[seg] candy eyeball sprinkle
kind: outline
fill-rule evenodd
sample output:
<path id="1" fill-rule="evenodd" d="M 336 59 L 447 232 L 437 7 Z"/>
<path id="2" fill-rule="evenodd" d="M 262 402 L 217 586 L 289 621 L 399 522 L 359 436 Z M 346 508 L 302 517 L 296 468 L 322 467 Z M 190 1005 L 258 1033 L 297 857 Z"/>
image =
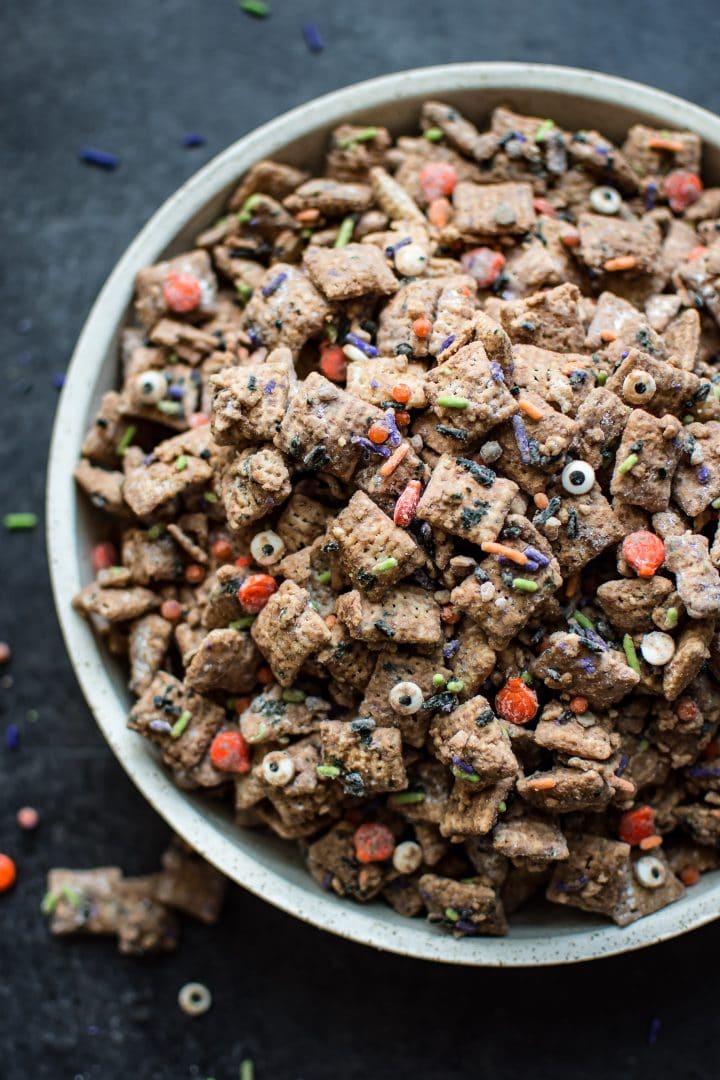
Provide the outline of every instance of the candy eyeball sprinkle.
<path id="1" fill-rule="evenodd" d="M 295 775 L 295 766 L 291 755 L 286 751 L 274 751 L 265 755 L 262 764 L 263 779 L 273 787 L 284 787 L 292 781 Z"/>
<path id="2" fill-rule="evenodd" d="M 167 393 L 168 387 L 168 382 L 166 377 L 162 372 L 150 370 L 139 374 L 136 379 L 136 388 L 138 397 L 140 401 L 146 404 L 154 404 L 163 399 Z"/>
<path id="3" fill-rule="evenodd" d="M 394 869 L 403 874 L 412 874 L 419 868 L 423 860 L 422 850 L 419 844 L 413 841 L 406 841 L 397 845 L 393 851 L 392 862 Z"/>
<path id="4" fill-rule="evenodd" d="M 423 693 L 421 689 L 416 683 L 409 681 L 403 681 L 396 684 L 389 692 L 389 704 L 394 711 L 402 715 L 409 715 L 419 711 L 423 703 Z"/>
<path id="5" fill-rule="evenodd" d="M 646 662 L 652 665 L 661 666 L 668 664 L 675 654 L 676 645 L 671 635 L 660 631 L 645 633 L 640 644 L 640 651 Z"/>
<path id="6" fill-rule="evenodd" d="M 652 889 L 658 888 L 664 884 L 667 876 L 666 866 L 661 859 L 651 855 L 640 857 L 634 865 L 634 872 L 638 881 L 643 887 Z"/>
<path id="7" fill-rule="evenodd" d="M 253 559 L 258 565 L 267 566 L 274 564 L 281 559 L 285 551 L 285 543 L 279 535 L 271 530 L 266 530 L 255 535 L 251 541 L 250 550 Z"/>
<path id="8" fill-rule="evenodd" d="M 566 464 L 561 477 L 562 486 L 569 494 L 580 495 L 589 492 L 595 481 L 595 473 L 593 467 L 587 462 L 580 460 L 576 460 Z"/>
<path id="9" fill-rule="evenodd" d="M 657 388 L 655 380 L 651 374 L 641 369 L 634 369 L 624 379 L 622 390 L 623 399 L 629 403 L 641 404 L 650 400 L 655 394 Z"/>
<path id="10" fill-rule="evenodd" d="M 622 204 L 622 200 L 620 195 L 616 189 L 608 186 L 598 186 L 591 190 L 589 198 L 592 208 L 597 212 L 608 215 L 613 215 L 618 213 Z"/>
<path id="11" fill-rule="evenodd" d="M 421 246 L 415 243 L 411 243 L 400 248 L 395 252 L 394 259 L 395 267 L 400 274 L 407 277 L 414 277 L 422 274 L 427 266 L 428 259 L 427 255 Z"/>

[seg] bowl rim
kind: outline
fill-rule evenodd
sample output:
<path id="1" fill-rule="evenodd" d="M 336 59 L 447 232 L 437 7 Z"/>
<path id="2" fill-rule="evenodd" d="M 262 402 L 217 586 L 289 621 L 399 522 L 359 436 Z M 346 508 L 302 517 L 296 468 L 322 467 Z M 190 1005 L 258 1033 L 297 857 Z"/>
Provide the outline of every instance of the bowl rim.
<path id="1" fill-rule="evenodd" d="M 264 900 L 314 926 L 359 943 L 411 957 L 468 966 L 515 967 L 572 963 L 626 952 L 674 937 L 710 922 L 720 914 L 720 880 L 703 882 L 681 900 L 625 928 L 592 925 L 578 931 L 456 941 L 449 935 L 432 934 L 424 921 L 377 919 L 374 909 L 342 902 L 327 893 L 299 886 L 227 841 L 189 796 L 174 785 L 136 735 L 125 728 L 125 709 L 100 658 L 97 642 L 87 622 L 71 608 L 71 599 L 81 585 L 77 546 L 77 497 L 72 475 L 100 372 L 129 302 L 135 271 L 155 260 L 193 216 L 253 163 L 321 127 L 329 127 L 351 114 L 410 98 L 471 90 L 548 91 L 631 108 L 657 117 L 665 126 L 688 127 L 720 149 L 720 118 L 701 107 L 663 91 L 618 77 L 565 66 L 508 62 L 471 62 L 410 69 L 352 84 L 293 108 L 240 138 L 198 170 L 160 206 L 128 246 L 106 280 L 86 320 L 75 347 L 56 414 L 49 454 L 46 500 L 46 536 L 53 595 L 67 651 L 86 700 L 113 752 L 150 804 L 189 844 L 230 878 Z"/>

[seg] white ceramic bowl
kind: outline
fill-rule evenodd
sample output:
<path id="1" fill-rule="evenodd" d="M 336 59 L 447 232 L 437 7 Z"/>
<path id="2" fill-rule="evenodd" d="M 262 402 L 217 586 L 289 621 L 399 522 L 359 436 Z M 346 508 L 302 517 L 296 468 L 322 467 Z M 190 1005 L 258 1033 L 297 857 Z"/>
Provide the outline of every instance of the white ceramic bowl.
<path id="1" fill-rule="evenodd" d="M 78 341 L 58 408 L 50 456 L 47 502 L 48 543 L 55 599 L 67 647 L 86 698 L 113 751 L 150 803 L 191 845 L 230 878 L 284 910 L 319 927 L 372 946 L 425 959 L 469 965 L 516 966 L 567 963 L 624 952 L 681 934 L 713 919 L 720 913 L 720 872 L 707 875 L 678 902 L 624 929 L 567 909 L 542 904 L 527 909 L 514 919 L 508 938 L 456 940 L 420 919 L 407 920 L 379 902 L 363 906 L 324 893 L 307 873 L 293 845 L 256 831 L 238 829 L 220 807 L 175 787 L 142 738 L 126 729 L 126 716 L 131 700 L 120 665 L 98 644 L 87 622 L 71 609 L 71 598 L 92 576 L 89 556 L 97 530 L 97 516 L 77 493 L 71 477 L 84 433 L 102 393 L 116 384 L 118 332 L 127 315 L 136 270 L 189 246 L 198 230 L 216 217 L 233 183 L 258 159 L 276 156 L 285 162 L 314 166 L 320 163 L 328 132 L 343 119 L 384 124 L 396 133 L 416 130 L 420 103 L 429 96 L 453 103 L 482 124 L 496 104 L 508 101 L 520 111 L 553 118 L 566 128 L 594 127 L 619 140 L 629 125 L 642 120 L 661 127 L 693 129 L 705 140 L 705 167 L 709 180 L 720 184 L 720 119 L 695 105 L 653 89 L 610 76 L 568 68 L 512 63 L 468 63 L 406 71 L 348 87 L 290 111 L 236 142 L 187 181 L 152 217 L 119 261 L 99 295 Z"/>

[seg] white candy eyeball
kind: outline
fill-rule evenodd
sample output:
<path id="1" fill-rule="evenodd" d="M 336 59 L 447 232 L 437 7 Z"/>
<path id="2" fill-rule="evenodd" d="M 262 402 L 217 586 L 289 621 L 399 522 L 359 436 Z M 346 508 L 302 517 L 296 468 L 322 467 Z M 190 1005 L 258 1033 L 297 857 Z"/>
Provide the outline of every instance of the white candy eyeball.
<path id="1" fill-rule="evenodd" d="M 419 868 L 423 860 L 422 850 L 419 844 L 413 841 L 406 841 L 397 845 L 394 850 L 392 858 L 392 862 L 394 869 L 403 874 L 412 874 Z"/>
<path id="2" fill-rule="evenodd" d="M 285 543 L 279 535 L 271 530 L 266 530 L 255 535 L 251 541 L 250 550 L 252 556 L 257 565 L 268 566 L 273 564 L 283 557 L 285 549 Z"/>
<path id="3" fill-rule="evenodd" d="M 576 460 L 567 464 L 563 470 L 561 480 L 563 488 L 571 495 L 581 495 L 589 492 L 595 481 L 595 473 L 593 467 L 587 462 L 580 460 Z"/>
<path id="4" fill-rule="evenodd" d="M 423 692 L 417 684 L 411 681 L 403 681 L 396 684 L 389 692 L 389 704 L 394 711 L 403 715 L 409 715 L 419 711 L 423 703 Z"/>
<path id="5" fill-rule="evenodd" d="M 634 404 L 641 404 L 650 400 L 655 394 L 657 388 L 655 380 L 651 374 L 641 369 L 634 369 L 625 377 L 622 388 L 622 394 L 625 401 Z"/>
<path id="6" fill-rule="evenodd" d="M 649 664 L 660 666 L 668 664 L 675 654 L 676 645 L 671 635 L 660 631 L 645 633 L 640 644 L 640 650 L 643 657 Z"/>
<path id="7" fill-rule="evenodd" d="M 613 215 L 618 212 L 622 204 L 622 200 L 620 195 L 616 189 L 608 186 L 598 186 L 591 190 L 589 198 L 592 208 L 597 212 L 608 215 Z"/>
<path id="8" fill-rule="evenodd" d="M 266 782 L 275 787 L 284 787 L 292 781 L 295 775 L 295 766 L 291 755 L 286 751 L 274 751 L 265 755 L 262 764 L 263 777 Z"/>
<path id="9" fill-rule="evenodd" d="M 166 376 L 160 371 L 149 370 L 137 376 L 135 382 L 136 392 L 139 400 L 146 404 L 152 404 L 156 403 L 164 398 L 168 389 L 168 382 Z"/>
<path id="10" fill-rule="evenodd" d="M 178 1003 L 182 1011 L 190 1016 L 200 1016 L 209 1010 L 212 1004 L 212 996 L 208 988 L 203 984 L 196 982 L 190 982 L 182 987 L 178 994 Z"/>
<path id="11" fill-rule="evenodd" d="M 418 276 L 423 273 L 427 265 L 428 259 L 427 255 L 421 246 L 415 242 L 397 249 L 394 256 L 394 263 L 397 270 L 401 275 L 408 277 Z"/>
<path id="12" fill-rule="evenodd" d="M 638 881 L 643 887 L 653 889 L 662 886 L 665 882 L 667 875 L 665 864 L 655 856 L 647 855 L 638 859 L 634 866 L 634 872 Z"/>

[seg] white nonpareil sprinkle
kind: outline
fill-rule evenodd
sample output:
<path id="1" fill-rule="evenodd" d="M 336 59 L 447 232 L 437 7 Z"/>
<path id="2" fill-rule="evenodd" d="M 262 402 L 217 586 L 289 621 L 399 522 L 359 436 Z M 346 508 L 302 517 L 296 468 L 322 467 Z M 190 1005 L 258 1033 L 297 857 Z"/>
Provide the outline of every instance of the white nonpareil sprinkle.
<path id="1" fill-rule="evenodd" d="M 415 872 L 420 866 L 423 859 L 422 850 L 419 844 L 413 841 L 406 841 L 397 845 L 394 850 L 392 860 L 394 869 L 403 874 L 410 874 Z"/>
<path id="2" fill-rule="evenodd" d="M 649 664 L 660 666 L 666 665 L 673 658 L 675 651 L 675 642 L 671 635 L 660 631 L 653 631 L 644 635 L 641 641 L 640 650 L 643 657 Z"/>
<path id="3" fill-rule="evenodd" d="M 495 585 L 490 581 L 486 581 L 481 584 L 479 591 L 480 599 L 484 602 L 488 602 L 493 599 L 495 592 Z"/>

